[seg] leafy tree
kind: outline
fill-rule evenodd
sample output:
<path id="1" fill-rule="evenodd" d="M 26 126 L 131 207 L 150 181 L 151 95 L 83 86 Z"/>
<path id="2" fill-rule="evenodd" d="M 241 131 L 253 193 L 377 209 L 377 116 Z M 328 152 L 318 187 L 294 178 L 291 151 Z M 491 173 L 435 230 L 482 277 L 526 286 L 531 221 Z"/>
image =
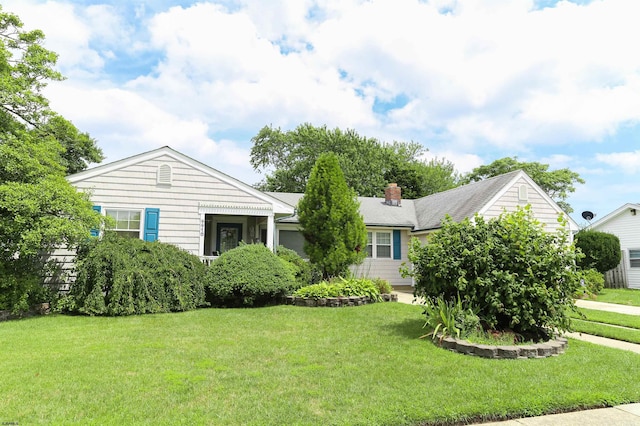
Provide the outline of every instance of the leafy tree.
<path id="1" fill-rule="evenodd" d="M 567 168 L 549 171 L 549 165 L 536 162 L 519 162 L 516 157 L 506 157 L 501 159 L 496 160 L 490 164 L 477 167 L 463 177 L 462 183 L 468 183 L 482 180 L 520 169 L 526 172 L 565 212 L 570 213 L 574 210 L 566 200 L 570 193 L 574 192 L 576 183 L 584 184 L 585 182 L 578 173 L 574 172 Z"/>
<path id="2" fill-rule="evenodd" d="M 41 92 L 49 81 L 61 80 L 62 76 L 53 69 L 57 56 L 41 46 L 44 36 L 40 30 L 26 32 L 22 30 L 22 23 L 16 15 L 5 13 L 0 9 L 0 283 L 0 309 L 9 308 L 15 311 L 25 310 L 31 303 L 42 301 L 41 277 L 45 266 L 42 255 L 61 245 L 73 246 L 89 236 L 91 229 L 100 226 L 100 216 L 92 211 L 88 195 L 79 193 L 65 180 L 65 173 L 85 169 L 88 162 L 102 160 L 102 154 L 88 134 L 80 132 L 69 122 L 50 110 L 48 102 Z"/>
<path id="3" fill-rule="evenodd" d="M 89 163 L 96 163 L 102 161 L 104 155 L 96 143 L 87 133 L 80 132 L 73 124 L 50 109 L 48 99 L 41 93 L 49 81 L 60 81 L 65 78 L 54 69 L 57 59 L 57 54 L 42 47 L 44 36 L 41 30 L 24 31 L 22 21 L 14 14 L 3 12 L 0 5 L 0 130 L 4 133 L 32 133 L 37 138 L 52 137 L 64 148 L 58 154 L 60 163 L 64 166 L 67 173 L 73 173 L 86 169 Z"/>
<path id="4" fill-rule="evenodd" d="M 575 265 L 577 254 L 569 243 L 567 233 L 561 229 L 555 233 L 547 233 L 532 215 L 530 207 L 511 213 L 506 213 L 495 219 L 486 220 L 477 214 L 473 220 L 466 219 L 458 224 L 447 218 L 440 230 L 433 234 L 424 246 L 414 238 L 410 248 L 409 257 L 414 269 L 403 271 L 415 277 L 415 294 L 433 301 L 438 298 L 453 303 L 460 297 L 464 309 L 472 309 L 489 329 L 505 330 L 510 329 L 517 333 L 542 337 L 551 329 L 567 330 L 571 326 L 567 310 L 573 306 L 573 294 L 580 285 Z"/>
<path id="5" fill-rule="evenodd" d="M 420 157 L 425 153 L 425 149 L 418 143 L 395 142 L 388 144 L 382 143 L 376 139 L 360 136 L 353 130 L 329 129 L 325 126 L 315 127 L 307 123 L 298 126 L 295 130 L 283 132 L 278 128 L 264 126 L 252 140 L 251 163 L 255 170 L 272 170 L 264 181 L 257 185 L 260 190 L 286 192 L 303 192 L 312 169 L 317 159 L 322 153 L 331 152 L 336 155 L 348 186 L 354 189 L 359 196 L 381 196 L 387 183 L 394 182 L 403 188 L 404 198 L 416 198 L 431 194 L 457 185 L 458 177 L 453 168 L 452 164 L 444 160 L 421 161 Z"/>
<path id="6" fill-rule="evenodd" d="M 591 268 L 595 269 L 602 274 L 618 266 L 621 260 L 621 250 L 619 238 L 612 234 L 590 230 L 582 230 L 575 235 L 575 244 L 582 252 L 584 256 L 579 262 L 579 266 L 586 270 Z"/>
<path id="7" fill-rule="evenodd" d="M 366 255 L 367 234 L 363 219 L 359 212 L 359 204 L 356 200 L 354 191 L 347 186 L 336 155 L 331 153 L 325 153 L 320 156 L 312 170 L 305 192 L 298 205 L 298 216 L 302 233 L 305 239 L 304 249 L 309 257 L 310 262 L 316 265 L 322 272 L 324 278 L 343 275 L 347 272 L 349 266 L 362 261 Z"/>

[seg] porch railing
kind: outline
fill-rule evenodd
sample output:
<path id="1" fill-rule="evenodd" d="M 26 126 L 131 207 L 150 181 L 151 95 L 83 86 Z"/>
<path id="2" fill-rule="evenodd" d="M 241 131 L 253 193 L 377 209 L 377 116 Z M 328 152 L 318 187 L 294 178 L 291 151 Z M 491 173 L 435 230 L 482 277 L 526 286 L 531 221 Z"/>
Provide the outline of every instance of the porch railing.
<path id="1" fill-rule="evenodd" d="M 205 264 L 205 265 L 210 266 L 213 261 L 219 257 L 217 256 L 199 256 L 201 261 Z"/>

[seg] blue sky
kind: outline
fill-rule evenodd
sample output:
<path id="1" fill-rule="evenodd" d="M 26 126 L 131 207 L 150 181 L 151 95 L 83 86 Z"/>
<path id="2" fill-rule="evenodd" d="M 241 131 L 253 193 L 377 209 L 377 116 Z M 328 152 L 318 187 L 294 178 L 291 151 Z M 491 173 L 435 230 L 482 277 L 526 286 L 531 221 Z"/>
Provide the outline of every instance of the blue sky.
<path id="1" fill-rule="evenodd" d="M 416 141 L 430 150 L 427 156 L 450 159 L 461 173 L 505 156 L 550 164 L 551 168 L 571 168 L 586 180 L 570 198 L 578 223 L 585 224 L 578 213 L 591 209 L 600 218 L 627 202 L 640 202 L 640 57 L 638 53 L 640 3 L 636 0 L 551 1 L 474 0 L 231 0 L 227 1 L 31 0 L 4 0 L 2 9 L 19 14 L 28 29 L 38 28 L 46 32 L 46 46 L 60 54 L 58 66 L 68 80 L 48 85 L 46 93 L 55 109 L 96 139 L 110 161 L 166 145 L 252 184 L 263 178 L 249 166 L 250 139 L 266 124 L 291 130 L 303 122 L 357 130 L 359 134 L 385 141 Z"/>

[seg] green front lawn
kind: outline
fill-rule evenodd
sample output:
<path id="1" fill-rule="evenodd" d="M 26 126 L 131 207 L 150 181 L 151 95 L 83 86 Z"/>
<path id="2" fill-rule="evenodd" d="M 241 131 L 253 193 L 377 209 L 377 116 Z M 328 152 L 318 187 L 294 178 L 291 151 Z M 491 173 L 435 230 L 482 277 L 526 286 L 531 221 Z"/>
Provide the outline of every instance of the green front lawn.
<path id="1" fill-rule="evenodd" d="M 636 289 L 613 289 L 605 288 L 598 294 L 596 300 L 599 302 L 603 302 L 620 304 L 627 305 L 640 306 L 640 290 Z"/>
<path id="2" fill-rule="evenodd" d="M 640 316 L 615 313 L 590 309 L 579 308 L 578 310 L 583 314 L 583 317 L 577 314 L 572 314 L 572 327 L 575 331 L 634 343 L 640 343 Z"/>
<path id="3" fill-rule="evenodd" d="M 584 308 L 578 308 L 578 310 L 584 317 L 577 314 L 572 314 L 572 318 L 583 319 L 589 321 L 621 326 L 631 328 L 640 329 L 640 316 L 636 315 L 623 314 Z"/>
<path id="4" fill-rule="evenodd" d="M 490 360 L 448 352 L 416 337 L 424 334 L 421 307 L 396 303 L 381 303 L 353 308 L 308 308 L 281 306 L 257 309 L 206 309 L 182 313 L 113 318 L 54 316 L 0 323 L 0 421 L 24 424 L 335 424 L 415 424 L 433 422 L 496 419 L 640 401 L 640 355 L 572 340 L 565 355 L 544 359 L 518 360 Z"/>

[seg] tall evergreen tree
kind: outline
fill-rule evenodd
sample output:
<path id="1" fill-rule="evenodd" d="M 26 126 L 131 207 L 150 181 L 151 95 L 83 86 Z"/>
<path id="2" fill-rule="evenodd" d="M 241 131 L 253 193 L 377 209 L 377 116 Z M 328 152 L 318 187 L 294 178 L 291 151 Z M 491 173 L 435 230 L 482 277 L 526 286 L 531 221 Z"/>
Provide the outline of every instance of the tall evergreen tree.
<path id="1" fill-rule="evenodd" d="M 305 240 L 304 249 L 312 263 L 318 266 L 322 273 L 324 278 L 343 275 L 347 272 L 350 265 L 360 263 L 366 255 L 367 234 L 363 219 L 359 212 L 359 204 L 354 191 L 348 187 L 336 155 L 331 153 L 325 153 L 318 158 L 311 172 L 303 198 L 298 203 L 298 216 Z"/>

